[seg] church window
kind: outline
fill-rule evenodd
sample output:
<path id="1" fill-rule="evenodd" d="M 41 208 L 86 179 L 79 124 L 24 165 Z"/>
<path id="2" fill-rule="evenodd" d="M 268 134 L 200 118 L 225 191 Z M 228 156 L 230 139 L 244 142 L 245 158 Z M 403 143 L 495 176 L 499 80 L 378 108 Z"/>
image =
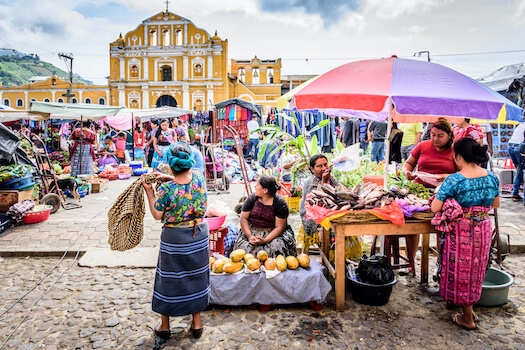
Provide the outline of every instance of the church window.
<path id="1" fill-rule="evenodd" d="M 38 101 L 34 98 L 30 98 L 32 99 L 29 101 L 33 102 Z"/>
<path id="2" fill-rule="evenodd" d="M 149 42 L 151 46 L 156 46 L 158 45 L 157 36 L 157 31 L 155 30 L 151 30 L 149 34 Z"/>
<path id="3" fill-rule="evenodd" d="M 246 68 L 242 67 L 240 69 L 239 67 L 238 73 L 238 77 L 240 81 L 244 83 L 245 79 L 245 69 Z"/>
<path id="4" fill-rule="evenodd" d="M 194 76 L 198 77 L 202 77 L 203 75 L 203 68 L 202 64 L 198 63 L 199 64 L 195 64 L 194 69 Z"/>
<path id="5" fill-rule="evenodd" d="M 273 84 L 272 83 L 274 82 L 274 69 L 270 67 L 271 68 L 267 68 L 267 83 Z"/>
<path id="6" fill-rule="evenodd" d="M 91 104 L 92 103 L 90 98 L 86 98 L 85 101 L 86 104 Z"/>
<path id="7" fill-rule="evenodd" d="M 162 79 L 162 81 L 172 81 L 172 70 L 170 66 L 169 66 L 166 65 L 161 67 Z"/>
<path id="8" fill-rule="evenodd" d="M 171 45 L 170 44 L 170 31 L 169 29 L 166 29 L 162 30 L 162 45 L 167 46 Z"/>
<path id="9" fill-rule="evenodd" d="M 56 101 L 59 103 L 64 103 L 64 100 L 61 98 L 60 98 Z"/>
<path id="10" fill-rule="evenodd" d="M 195 101 L 194 110 L 201 111 L 202 111 L 203 104 L 202 99 L 196 99 Z"/>
<path id="11" fill-rule="evenodd" d="M 79 101 L 75 98 L 72 98 L 71 102 L 73 103 L 77 103 Z"/>
<path id="12" fill-rule="evenodd" d="M 181 46 L 182 44 L 183 46 L 182 31 L 182 30 L 178 29 L 180 30 L 176 30 L 175 33 L 176 37 L 175 38 L 175 45 Z"/>
<path id="13" fill-rule="evenodd" d="M 130 74 L 131 78 L 138 78 L 139 74 L 138 66 L 136 65 L 132 65 L 130 68 Z"/>
<path id="14" fill-rule="evenodd" d="M 132 99 L 131 102 L 131 107 L 138 107 L 138 100 L 136 99 Z"/>
<path id="15" fill-rule="evenodd" d="M 19 98 L 18 100 L 17 98 L 17 107 L 23 107 L 23 100 Z"/>
<path id="16" fill-rule="evenodd" d="M 252 67 L 252 84 L 259 84 L 260 82 L 260 71 L 258 67 L 254 67 L 253 69 Z"/>
<path id="17" fill-rule="evenodd" d="M 49 98 L 45 98 L 44 101 L 45 102 L 50 102 Z"/>
<path id="18" fill-rule="evenodd" d="M 56 79 L 54 78 L 52 78 L 52 84 L 50 85 L 55 86 L 56 86 Z"/>
<path id="19" fill-rule="evenodd" d="M 105 105 L 105 100 L 102 96 L 100 99 L 99 97 L 98 104 L 101 105 Z"/>
<path id="20" fill-rule="evenodd" d="M 10 100 L 6 98 L 6 99 L 3 100 L 3 104 L 6 106 L 10 106 Z"/>

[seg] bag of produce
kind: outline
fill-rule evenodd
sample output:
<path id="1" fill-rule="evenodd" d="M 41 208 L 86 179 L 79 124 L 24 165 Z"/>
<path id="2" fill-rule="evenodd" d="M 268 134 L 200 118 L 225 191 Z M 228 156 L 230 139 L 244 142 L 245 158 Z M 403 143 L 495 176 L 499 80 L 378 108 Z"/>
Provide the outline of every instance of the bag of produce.
<path id="1" fill-rule="evenodd" d="M 361 282 L 369 283 L 376 285 L 386 284 L 392 282 L 395 277 L 394 272 L 386 256 L 382 255 L 376 255 L 369 257 L 365 253 L 360 261 L 357 270 L 357 274 Z"/>

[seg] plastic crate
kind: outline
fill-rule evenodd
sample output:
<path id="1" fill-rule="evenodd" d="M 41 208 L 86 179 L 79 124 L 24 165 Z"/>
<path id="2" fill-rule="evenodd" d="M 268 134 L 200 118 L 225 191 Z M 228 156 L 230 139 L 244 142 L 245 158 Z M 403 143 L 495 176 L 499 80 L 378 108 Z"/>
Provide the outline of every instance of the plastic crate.
<path id="1" fill-rule="evenodd" d="M 9 226 L 10 218 L 8 215 L 2 215 L 4 214 L 0 215 L 0 234 L 4 232 Z"/>
<path id="2" fill-rule="evenodd" d="M 300 205 L 301 197 L 287 197 L 285 196 L 283 197 L 288 205 L 290 210 L 293 211 L 298 212 L 300 207 Z"/>
<path id="3" fill-rule="evenodd" d="M 29 224 L 41 222 L 47 220 L 53 207 L 52 206 L 48 206 L 49 208 L 44 210 L 33 212 L 30 211 L 25 213 L 24 216 L 23 220 L 24 224 Z"/>
<path id="4" fill-rule="evenodd" d="M 17 190 L 28 187 L 35 184 L 32 174 L 27 174 L 22 178 L 18 178 L 0 183 L 0 189 L 3 190 Z"/>
<path id="5" fill-rule="evenodd" d="M 209 235 L 209 241 L 210 255 L 216 252 L 222 255 L 224 255 L 224 241 L 223 243 L 224 238 L 228 232 L 228 228 L 220 228 L 222 229 L 214 230 L 210 230 Z"/>

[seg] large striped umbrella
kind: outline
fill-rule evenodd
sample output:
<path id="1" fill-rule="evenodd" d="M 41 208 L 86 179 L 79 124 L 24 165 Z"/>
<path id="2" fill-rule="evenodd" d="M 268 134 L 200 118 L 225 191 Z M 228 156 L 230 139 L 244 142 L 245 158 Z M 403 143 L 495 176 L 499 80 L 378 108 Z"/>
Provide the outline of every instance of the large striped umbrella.
<path id="1" fill-rule="evenodd" d="M 480 83 L 452 69 L 434 63 L 409 59 L 401 59 L 394 56 L 386 59 L 364 60 L 345 64 L 322 75 L 299 91 L 294 96 L 294 104 L 299 110 L 312 109 L 324 109 L 330 115 L 356 116 L 376 120 L 386 120 L 390 114 L 394 121 L 407 122 L 432 121 L 440 117 L 445 117 L 450 121 L 457 121 L 462 118 L 475 118 L 487 120 L 502 120 L 523 121 L 523 110 L 514 103 Z"/>

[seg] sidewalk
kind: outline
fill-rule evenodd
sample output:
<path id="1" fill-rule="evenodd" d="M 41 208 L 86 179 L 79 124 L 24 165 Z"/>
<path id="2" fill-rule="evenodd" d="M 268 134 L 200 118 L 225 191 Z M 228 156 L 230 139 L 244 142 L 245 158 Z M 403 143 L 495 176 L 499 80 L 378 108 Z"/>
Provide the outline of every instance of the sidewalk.
<path id="1" fill-rule="evenodd" d="M 61 209 L 54 214 L 46 221 L 37 224 L 23 225 L 9 229 L 0 235 L 0 256 L 51 255 L 61 255 L 68 250 L 72 254 L 78 252 L 82 253 L 91 248 L 102 248 L 109 249 L 107 226 L 107 214 L 116 199 L 138 177 L 133 177 L 128 180 L 116 180 L 110 182 L 109 189 L 102 193 L 90 194 L 82 199 L 82 208 L 70 210 Z M 509 235 L 512 253 L 525 253 L 525 207 L 521 201 L 514 201 L 509 198 L 502 198 L 501 206 L 498 210 L 500 233 Z M 146 214 L 144 220 L 144 237 L 138 248 L 149 248 L 158 247 L 162 224 L 152 218 L 146 204 Z M 209 201 L 221 200 L 228 208 L 233 209 L 245 192 L 244 185 L 231 185 L 229 194 L 209 194 Z M 298 213 L 290 213 L 289 221 L 294 231 L 299 232 L 300 220 Z M 238 223 L 238 217 L 234 215 L 229 217 L 234 223 Z"/>

